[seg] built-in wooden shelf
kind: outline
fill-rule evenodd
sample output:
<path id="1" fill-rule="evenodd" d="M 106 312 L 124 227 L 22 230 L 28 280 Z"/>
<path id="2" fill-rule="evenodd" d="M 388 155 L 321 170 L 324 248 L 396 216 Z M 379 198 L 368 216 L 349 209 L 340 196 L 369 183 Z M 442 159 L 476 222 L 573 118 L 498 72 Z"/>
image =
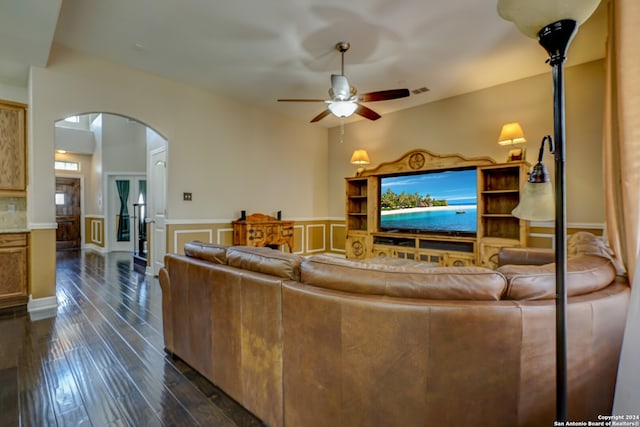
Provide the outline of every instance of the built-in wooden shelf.
<path id="1" fill-rule="evenodd" d="M 515 247 L 526 246 L 528 223 L 513 216 L 511 212 L 519 204 L 521 188 L 525 181 L 529 165 L 525 162 L 497 163 L 488 157 L 466 158 L 460 155 L 441 156 L 425 150 L 413 150 L 395 161 L 384 163 L 373 169 L 364 169 L 358 176 L 345 179 L 346 207 L 346 254 L 348 258 L 364 258 L 383 255 L 387 256 L 425 261 L 449 266 L 476 265 L 494 267 L 493 257 L 501 247 Z M 434 170 L 458 169 L 461 168 L 477 168 L 477 232 L 475 237 L 384 232 L 380 229 L 379 222 L 380 177 L 396 174 Z"/>

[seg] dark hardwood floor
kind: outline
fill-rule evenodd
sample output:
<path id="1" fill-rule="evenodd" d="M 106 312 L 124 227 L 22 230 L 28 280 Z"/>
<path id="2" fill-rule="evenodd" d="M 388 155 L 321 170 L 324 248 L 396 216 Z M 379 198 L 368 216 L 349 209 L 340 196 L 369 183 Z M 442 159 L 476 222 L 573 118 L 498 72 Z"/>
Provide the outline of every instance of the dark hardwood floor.
<path id="1" fill-rule="evenodd" d="M 166 355 L 163 348 L 160 288 L 157 279 L 134 272 L 132 254 L 118 253 L 103 255 L 92 252 L 69 251 L 57 253 L 57 312 L 42 320 L 31 320 L 25 308 L 0 310 L 0 426 L 15 426 L 263 426 L 261 422 L 180 360 Z"/>

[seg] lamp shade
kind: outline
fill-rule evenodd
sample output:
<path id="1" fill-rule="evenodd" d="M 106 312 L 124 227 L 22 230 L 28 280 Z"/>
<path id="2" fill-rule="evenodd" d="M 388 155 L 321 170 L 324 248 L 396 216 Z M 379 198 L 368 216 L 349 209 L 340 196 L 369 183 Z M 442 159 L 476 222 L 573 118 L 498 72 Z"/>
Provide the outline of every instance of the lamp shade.
<path id="1" fill-rule="evenodd" d="M 571 19 L 577 22 L 578 26 L 588 19 L 595 10 L 600 2 L 600 0 L 498 0 L 497 8 L 500 16 L 506 20 L 512 21 L 521 32 L 525 35 L 532 38 L 536 38 L 541 29 L 550 24 L 563 19 Z"/>
<path id="2" fill-rule="evenodd" d="M 328 108 L 336 117 L 348 117 L 352 115 L 358 107 L 355 102 L 345 101 L 339 101 L 335 102 L 331 102 L 328 106 Z"/>
<path id="3" fill-rule="evenodd" d="M 510 145 L 524 143 L 526 142 L 522 128 L 519 122 L 511 122 L 503 125 L 499 136 L 498 143 L 501 145 Z"/>
<path id="4" fill-rule="evenodd" d="M 516 208 L 512 210 L 512 215 L 518 218 L 533 221 L 552 221 L 555 217 L 555 200 L 553 188 L 551 182 L 534 183 L 536 182 L 526 182 L 523 188 L 520 202 Z"/>
<path id="5" fill-rule="evenodd" d="M 358 149 L 353 152 L 350 163 L 353 164 L 361 165 L 365 165 L 370 164 L 370 160 L 367 152 L 363 149 Z"/>

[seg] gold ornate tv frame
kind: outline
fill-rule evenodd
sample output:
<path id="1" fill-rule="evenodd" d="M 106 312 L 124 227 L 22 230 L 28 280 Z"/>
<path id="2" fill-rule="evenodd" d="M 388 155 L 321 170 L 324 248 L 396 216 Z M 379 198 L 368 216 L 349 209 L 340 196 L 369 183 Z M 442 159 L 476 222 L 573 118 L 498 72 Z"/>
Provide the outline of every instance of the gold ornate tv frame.
<path id="1" fill-rule="evenodd" d="M 518 203 L 522 186 L 526 180 L 529 166 L 525 161 L 500 163 L 488 157 L 467 158 L 458 154 L 440 155 L 418 148 L 405 154 L 395 161 L 383 163 L 373 169 L 364 169 L 355 177 L 345 178 L 346 194 L 346 254 L 348 258 L 361 259 L 379 256 L 419 260 L 446 266 L 462 266 L 475 265 L 495 268 L 494 256 L 501 247 L 525 247 L 528 233 L 528 222 L 512 216 L 511 211 Z M 393 232 L 381 230 L 379 213 L 380 195 L 380 177 L 406 173 L 466 168 L 477 168 L 477 232 L 475 237 L 421 233 Z"/>

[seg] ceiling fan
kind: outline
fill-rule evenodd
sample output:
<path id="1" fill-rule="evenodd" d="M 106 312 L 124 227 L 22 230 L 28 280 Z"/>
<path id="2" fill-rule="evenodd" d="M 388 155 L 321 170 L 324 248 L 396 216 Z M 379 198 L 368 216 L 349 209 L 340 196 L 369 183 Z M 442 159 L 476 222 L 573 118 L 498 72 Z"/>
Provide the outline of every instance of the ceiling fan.
<path id="1" fill-rule="evenodd" d="M 371 109 L 361 104 L 361 102 L 368 102 L 390 100 L 410 96 L 409 89 L 396 89 L 371 92 L 358 95 L 356 88 L 350 85 L 344 73 L 344 53 L 350 49 L 350 43 L 342 41 L 336 44 L 335 48 L 341 53 L 341 75 L 331 74 L 331 87 L 329 90 L 330 99 L 326 100 L 322 99 L 278 99 L 279 102 L 323 102 L 327 104 L 327 108 L 311 120 L 312 123 L 320 120 L 332 113 L 338 117 L 348 117 L 355 113 L 370 120 L 378 120 L 381 116 Z"/>

